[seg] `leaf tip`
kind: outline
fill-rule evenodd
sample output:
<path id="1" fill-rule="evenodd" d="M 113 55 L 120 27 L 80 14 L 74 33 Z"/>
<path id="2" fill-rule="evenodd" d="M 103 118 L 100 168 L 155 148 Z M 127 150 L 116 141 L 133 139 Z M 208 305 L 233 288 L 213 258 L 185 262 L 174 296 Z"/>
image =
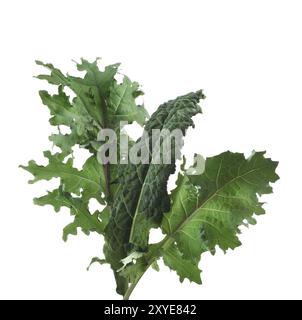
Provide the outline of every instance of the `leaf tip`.
<path id="1" fill-rule="evenodd" d="M 206 96 L 203 91 L 202 89 L 201 89 L 196 92 L 196 93 L 200 100 L 201 99 L 205 99 L 206 97 Z"/>

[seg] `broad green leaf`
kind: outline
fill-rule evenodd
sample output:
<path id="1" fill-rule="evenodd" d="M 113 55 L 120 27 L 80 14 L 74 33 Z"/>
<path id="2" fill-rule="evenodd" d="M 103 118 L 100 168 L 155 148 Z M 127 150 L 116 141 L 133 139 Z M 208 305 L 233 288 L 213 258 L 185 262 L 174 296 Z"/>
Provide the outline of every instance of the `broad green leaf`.
<path id="1" fill-rule="evenodd" d="M 72 126 L 74 123 L 77 127 L 77 133 L 80 135 L 84 130 L 86 126 L 93 122 L 93 118 L 90 117 L 86 110 L 82 108 L 77 104 L 74 101 L 70 102 L 70 98 L 67 96 L 63 90 L 63 86 L 61 84 L 58 88 L 58 94 L 50 95 L 47 91 L 43 90 L 40 91 L 39 94 L 44 105 L 48 107 L 51 115 L 50 124 L 56 126 L 61 125 Z"/>
<path id="2" fill-rule="evenodd" d="M 119 121 L 127 121 L 131 123 L 136 120 L 139 124 L 143 125 L 148 115 L 143 106 L 138 106 L 135 101 L 136 97 L 142 94 L 136 81 L 132 83 L 128 77 L 124 77 L 123 82 L 119 85 L 114 77 L 118 71 L 119 64 L 110 65 L 106 67 L 104 71 L 100 71 L 97 65 L 97 60 L 91 63 L 86 60 L 82 59 L 81 63 L 77 64 L 78 71 L 86 71 L 84 78 L 74 77 L 69 75 L 65 76 L 62 72 L 51 64 L 47 64 L 37 61 L 38 64 L 50 69 L 51 75 L 39 75 L 37 78 L 45 80 L 52 84 L 58 85 L 62 87 L 68 87 L 77 95 L 73 102 L 76 106 L 76 115 L 83 114 L 90 120 L 94 120 L 96 124 L 103 128 L 115 128 Z M 59 97 L 54 97 L 50 104 L 46 99 L 49 97 L 43 92 L 41 93 L 45 96 L 43 102 L 48 105 L 51 110 L 56 109 L 56 104 Z M 72 115 L 72 110 L 68 110 L 71 112 L 63 114 L 67 117 L 65 123 Z M 62 99 L 63 94 L 62 92 L 59 98 Z M 63 111 L 59 109 L 60 116 Z M 54 118 L 53 122 L 57 122 Z M 64 105 L 66 104 L 65 98 Z"/>
<path id="3" fill-rule="evenodd" d="M 72 148 L 78 141 L 79 143 L 79 138 L 77 134 L 74 132 L 70 133 L 72 134 L 60 134 L 62 133 L 57 134 L 53 134 L 49 136 L 49 140 L 51 141 L 62 150 L 62 153 L 67 155 L 71 153 L 72 153 Z M 79 144 L 82 145 L 82 143 Z"/>
<path id="4" fill-rule="evenodd" d="M 76 198 L 72 197 L 69 193 L 62 191 L 62 187 L 51 192 L 48 192 L 48 194 L 39 198 L 34 199 L 34 203 L 41 206 L 48 205 L 52 205 L 57 213 L 63 206 L 69 208 L 71 213 L 74 217 L 74 221 L 65 227 L 63 231 L 63 238 L 65 242 L 69 235 L 76 235 L 79 227 L 85 234 L 89 235 L 90 232 L 96 232 L 100 234 L 104 234 L 104 230 L 108 222 L 109 216 L 109 212 L 106 207 L 102 212 L 97 211 L 92 214 L 89 211 L 88 207 L 88 203 L 83 201 L 81 198 Z"/>
<path id="5" fill-rule="evenodd" d="M 59 212 L 60 209 L 65 206 L 65 197 L 61 187 L 52 191 L 48 191 L 46 195 L 43 196 L 38 198 L 34 198 L 34 204 L 41 206 L 50 205 L 52 205 L 54 208 L 55 212 Z"/>
<path id="6" fill-rule="evenodd" d="M 137 82 L 131 82 L 129 78 L 125 76 L 121 84 L 113 83 L 108 101 L 109 117 L 109 122 L 112 123 L 116 122 L 118 127 L 120 121 L 127 121 L 129 124 L 135 121 L 142 126 L 145 122 L 145 120 L 149 117 L 146 109 L 142 106 L 138 106 L 135 101 L 136 97 L 140 95 L 139 86 Z"/>
<path id="7" fill-rule="evenodd" d="M 31 184 L 40 180 L 50 180 L 53 178 L 61 178 L 61 184 L 65 192 L 73 193 L 79 196 L 82 194 L 82 200 L 87 201 L 91 198 L 96 198 L 101 203 L 105 203 L 102 197 L 102 193 L 105 189 L 105 179 L 103 170 L 101 165 L 100 165 L 95 157 L 90 157 L 86 162 L 81 171 L 73 167 L 73 161 L 70 157 L 65 164 L 64 159 L 64 155 L 58 154 L 52 155 L 48 150 L 43 154 L 50 162 L 45 166 L 37 165 L 35 161 L 30 161 L 28 166 L 20 166 L 24 169 L 31 173 L 34 177 L 34 179 L 29 181 Z"/>
<path id="8" fill-rule="evenodd" d="M 48 81 L 51 84 L 60 86 L 59 85 L 67 86 L 68 84 L 68 80 L 64 74 L 58 69 L 53 66 L 52 64 L 48 63 L 46 64 L 41 61 L 37 60 L 36 59 L 36 64 L 42 66 L 43 66 L 51 70 L 51 74 L 49 75 L 38 75 L 37 78 L 39 79 Z"/>
<path id="9" fill-rule="evenodd" d="M 113 81 L 119 65 L 108 66 L 103 74 L 97 67 L 96 62 L 90 64 L 86 60 L 82 60 L 83 64 L 78 64 L 78 69 L 86 72 L 84 79 L 67 75 L 66 76 L 58 69 L 51 64 L 45 64 L 37 60 L 37 64 L 41 65 L 47 68 L 51 71 L 51 75 L 39 75 L 37 78 L 48 81 L 49 83 L 68 87 L 76 94 L 76 102 L 82 110 L 86 110 L 89 116 L 97 122 L 103 128 L 107 127 L 106 120 L 106 106 L 103 94 L 108 94 L 109 88 Z"/>
<path id="10" fill-rule="evenodd" d="M 112 208 L 112 215 L 106 230 L 106 243 L 104 249 L 105 255 L 114 270 L 119 270 L 121 267 L 121 260 L 127 256 L 133 245 L 139 249 L 146 249 L 148 241 L 149 231 L 151 227 L 160 225 L 163 213 L 169 211 L 170 201 L 167 191 L 167 181 L 170 175 L 175 172 L 175 163 L 176 159 L 172 158 L 171 164 L 151 164 L 151 155 L 156 156 L 151 151 L 149 161 L 150 165 L 146 164 L 140 164 L 136 165 L 132 164 L 121 166 L 123 171 L 119 179 L 120 188 L 118 190 Z M 198 92 L 189 94 L 168 102 L 160 106 L 158 110 L 151 116 L 145 127 L 146 132 L 151 136 L 152 129 L 168 129 L 171 131 L 174 129 L 180 129 L 184 134 L 186 128 L 193 125 L 192 117 L 202 111 L 198 105 L 199 100 L 204 97 L 200 91 Z M 182 147 L 173 143 L 171 153 L 173 155 L 176 148 Z M 158 152 L 162 153 L 162 148 L 159 148 Z M 150 147 L 152 151 L 151 140 Z"/>
<path id="11" fill-rule="evenodd" d="M 165 264 L 166 265 L 171 269 L 176 271 L 179 276 L 181 283 L 186 278 L 187 278 L 191 281 L 201 284 L 200 272 L 201 272 L 198 267 L 198 263 L 195 262 L 184 258 L 180 251 L 178 249 L 175 244 L 172 244 L 167 250 L 163 252 L 163 260 Z"/>
<path id="12" fill-rule="evenodd" d="M 81 228 L 82 232 L 88 235 L 92 232 L 96 232 L 100 234 L 104 234 L 105 225 L 100 222 L 99 217 L 100 213 L 101 212 L 97 211 L 91 214 L 88 209 L 87 204 L 80 199 L 76 198 L 70 198 L 68 202 L 66 200 L 66 204 L 71 210 L 71 214 L 75 216 L 73 222 L 66 226 L 63 230 L 63 240 L 66 241 L 69 235 L 77 235 L 78 228 Z"/>
<path id="13" fill-rule="evenodd" d="M 63 92 L 63 86 L 59 86 L 58 90 L 58 94 L 51 95 L 46 91 L 40 91 L 39 94 L 44 105 L 48 106 L 49 109 L 52 116 L 50 120 L 50 123 L 55 126 L 60 126 L 62 125 L 70 127 L 71 133 L 63 135 L 62 133 L 50 135 L 50 140 L 54 142 L 54 144 L 61 148 L 64 153 L 68 154 L 72 152 L 71 148 L 76 144 L 83 146 L 91 144 L 91 140 L 96 139 L 98 128 L 94 120 L 81 105 L 77 103 L 77 99 L 74 99 L 72 103 L 69 101 L 69 97 Z"/>
<path id="14" fill-rule="evenodd" d="M 162 225 L 163 230 L 169 238 L 176 242 L 177 247 L 183 258 L 189 260 L 193 264 L 198 262 L 202 253 L 207 251 L 214 252 L 217 245 L 224 251 L 236 248 L 241 244 L 238 238 L 239 225 L 256 224 L 255 215 L 264 214 L 263 204 L 259 200 L 259 196 L 273 192 L 270 183 L 277 181 L 278 177 L 275 171 L 278 163 L 264 157 L 264 152 L 253 153 L 251 157 L 246 159 L 243 154 L 226 152 L 207 159 L 205 165 L 205 170 L 201 175 L 191 176 L 180 174 L 178 179 L 177 186 L 171 194 L 172 207 L 169 213 L 165 214 Z M 181 275 L 190 279 L 191 273 Z M 180 272 L 176 264 L 175 264 L 175 271 Z"/>
<path id="15" fill-rule="evenodd" d="M 37 78 L 48 81 L 50 83 L 58 86 L 58 94 L 51 95 L 46 91 L 39 91 L 43 104 L 49 108 L 51 115 L 50 123 L 58 127 L 60 132 L 50 135 L 49 140 L 51 141 L 62 150 L 62 154 L 66 156 L 72 154 L 75 144 L 88 149 L 95 157 L 98 150 L 97 146 L 101 147 L 104 142 L 98 141 L 98 135 L 101 128 L 110 128 L 115 130 L 117 135 L 119 149 L 119 121 L 127 121 L 131 123 L 135 121 L 143 125 L 148 115 L 144 107 L 136 104 L 135 98 L 142 94 L 136 82 L 131 82 L 129 78 L 125 76 L 121 84 L 118 84 L 115 78 L 118 71 L 119 64 L 110 65 L 105 67 L 104 71 L 100 71 L 97 64 L 97 60 L 91 63 L 82 58 L 81 63 L 77 63 L 77 70 L 84 72 L 84 77 L 75 77 L 70 75 L 66 75 L 52 65 L 37 61 L 37 64 L 45 67 L 50 70 L 50 74 L 46 75 L 39 75 Z M 96 197 L 101 202 L 101 192 L 105 192 L 105 197 L 108 204 L 111 204 L 114 195 L 115 187 L 112 183 L 116 178 L 116 169 L 110 165 L 103 166 L 99 163 L 99 168 L 102 170 L 101 189 Z M 67 181 L 65 176 L 65 191 L 79 194 L 78 188 L 78 184 L 70 183 L 70 177 Z M 64 91 L 65 87 L 70 89 L 77 95 L 71 100 Z M 63 135 L 60 131 L 60 126 L 68 126 L 71 132 Z M 48 178 L 45 170 L 40 179 Z M 64 167 L 60 165 L 58 172 Z M 79 175 L 75 171 L 72 173 Z M 99 178 L 98 174 L 95 178 Z"/>
<path id="16" fill-rule="evenodd" d="M 118 63 L 106 66 L 103 72 L 99 70 L 97 63 L 100 59 L 98 58 L 92 63 L 82 58 L 81 63 L 77 63 L 77 69 L 80 71 L 86 71 L 84 79 L 80 80 L 79 78 L 71 77 L 71 79 L 75 79 L 76 82 L 83 82 L 84 85 L 93 86 L 97 87 L 99 92 L 99 98 L 101 101 L 101 96 L 108 97 L 111 89 L 110 88 L 115 79 L 114 79 L 118 71 L 120 64 Z"/>

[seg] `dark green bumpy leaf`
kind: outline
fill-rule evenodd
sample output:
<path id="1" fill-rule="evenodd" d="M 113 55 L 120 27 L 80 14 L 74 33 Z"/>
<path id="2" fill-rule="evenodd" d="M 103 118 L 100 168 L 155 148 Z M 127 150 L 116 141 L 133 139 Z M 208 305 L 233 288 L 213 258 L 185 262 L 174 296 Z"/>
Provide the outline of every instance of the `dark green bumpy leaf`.
<path id="1" fill-rule="evenodd" d="M 175 172 L 175 158 L 172 157 L 172 164 L 151 164 L 151 158 L 157 155 L 152 154 L 152 146 L 150 141 L 149 164 L 130 164 L 122 166 L 123 172 L 119 180 L 120 187 L 117 192 L 115 200 L 112 207 L 112 215 L 106 230 L 106 242 L 104 250 L 107 259 L 115 271 L 121 267 L 120 260 L 126 256 L 133 245 L 144 250 L 147 248 L 148 238 L 150 228 L 160 225 L 163 213 L 169 211 L 170 200 L 167 191 L 167 181 L 170 175 Z M 145 126 L 145 130 L 151 138 L 152 129 L 167 129 L 171 131 L 178 129 L 182 130 L 183 135 L 188 127 L 193 125 L 192 117 L 202 111 L 198 105 L 199 100 L 204 97 L 200 90 L 199 92 L 179 97 L 160 106 L 157 111 L 153 114 Z M 127 281 L 116 274 L 118 285 L 118 292 L 122 293 L 127 286 Z M 179 145 L 172 144 L 171 155 L 175 154 L 175 149 L 182 147 Z M 162 152 L 162 148 L 159 148 L 158 152 Z"/>

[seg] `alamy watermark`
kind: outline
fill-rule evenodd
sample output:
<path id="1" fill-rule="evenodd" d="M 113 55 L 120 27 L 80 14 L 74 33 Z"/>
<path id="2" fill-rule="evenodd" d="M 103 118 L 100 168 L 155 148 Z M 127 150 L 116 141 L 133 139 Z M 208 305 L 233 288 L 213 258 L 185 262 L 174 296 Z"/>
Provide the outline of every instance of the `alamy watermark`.
<path id="1" fill-rule="evenodd" d="M 136 142 L 131 141 L 123 128 L 129 123 L 122 121 L 117 134 L 114 129 L 100 129 L 98 136 L 98 141 L 100 144 L 97 155 L 98 161 L 102 164 L 126 164 L 130 163 L 135 164 L 169 164 L 174 163 L 177 159 L 181 159 L 181 150 L 184 138 L 182 130 L 178 129 L 175 129 L 171 131 L 167 129 L 152 129 L 150 133 L 144 130 L 142 137 Z M 192 175 L 197 175 L 202 173 L 204 169 L 204 159 L 199 156 L 194 158 L 194 166 L 190 168 L 187 172 Z"/>

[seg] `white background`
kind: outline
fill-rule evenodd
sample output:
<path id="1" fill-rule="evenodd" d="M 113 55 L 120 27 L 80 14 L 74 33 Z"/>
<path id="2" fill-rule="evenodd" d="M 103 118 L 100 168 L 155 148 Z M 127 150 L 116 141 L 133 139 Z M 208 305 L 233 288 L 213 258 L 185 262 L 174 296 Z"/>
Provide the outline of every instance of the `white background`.
<path id="1" fill-rule="evenodd" d="M 191 284 L 187 281 L 180 285 L 177 275 L 164 266 L 159 273 L 151 270 L 144 276 L 133 295 L 133 299 L 272 299 L 302 298 L 302 263 L 301 236 L 302 232 L 301 185 L 302 48 L 302 1 L 241 1 L 200 1 L 99 1 L 32 1 L 0 1 L 1 112 L 0 241 L 0 299 L 117 299 L 112 272 L 108 266 L 93 266 L 89 273 L 85 269 L 92 256 L 101 255 L 102 241 L 97 235 L 71 237 L 67 244 L 61 240 L 62 228 L 71 220 L 67 212 L 55 214 L 51 207 L 35 207 L 31 198 L 42 194 L 52 186 L 43 182 L 33 186 L 26 183 L 31 176 L 17 167 L 31 159 L 43 162 L 42 151 L 51 147 L 48 137 L 51 131 L 48 121 L 48 109 L 40 104 L 38 89 L 49 88 L 47 84 L 31 77 L 42 70 L 33 63 L 35 59 L 51 62 L 71 74 L 74 66 L 70 59 L 103 57 L 104 63 L 122 62 L 122 71 L 142 84 L 146 94 L 144 100 L 146 106 L 152 113 L 161 102 L 203 87 L 208 98 L 202 104 L 204 115 L 196 117 L 196 129 L 188 132 L 185 150 L 186 154 L 197 152 L 209 156 L 228 150 L 249 153 L 253 150 L 267 150 L 267 155 L 280 162 L 278 173 L 281 178 L 274 187 L 274 194 L 265 198 L 267 215 L 259 218 L 256 226 L 246 229 L 241 237 L 243 246 L 225 255 L 220 252 L 213 256 L 206 254 L 201 259 L 203 286 Z"/>

